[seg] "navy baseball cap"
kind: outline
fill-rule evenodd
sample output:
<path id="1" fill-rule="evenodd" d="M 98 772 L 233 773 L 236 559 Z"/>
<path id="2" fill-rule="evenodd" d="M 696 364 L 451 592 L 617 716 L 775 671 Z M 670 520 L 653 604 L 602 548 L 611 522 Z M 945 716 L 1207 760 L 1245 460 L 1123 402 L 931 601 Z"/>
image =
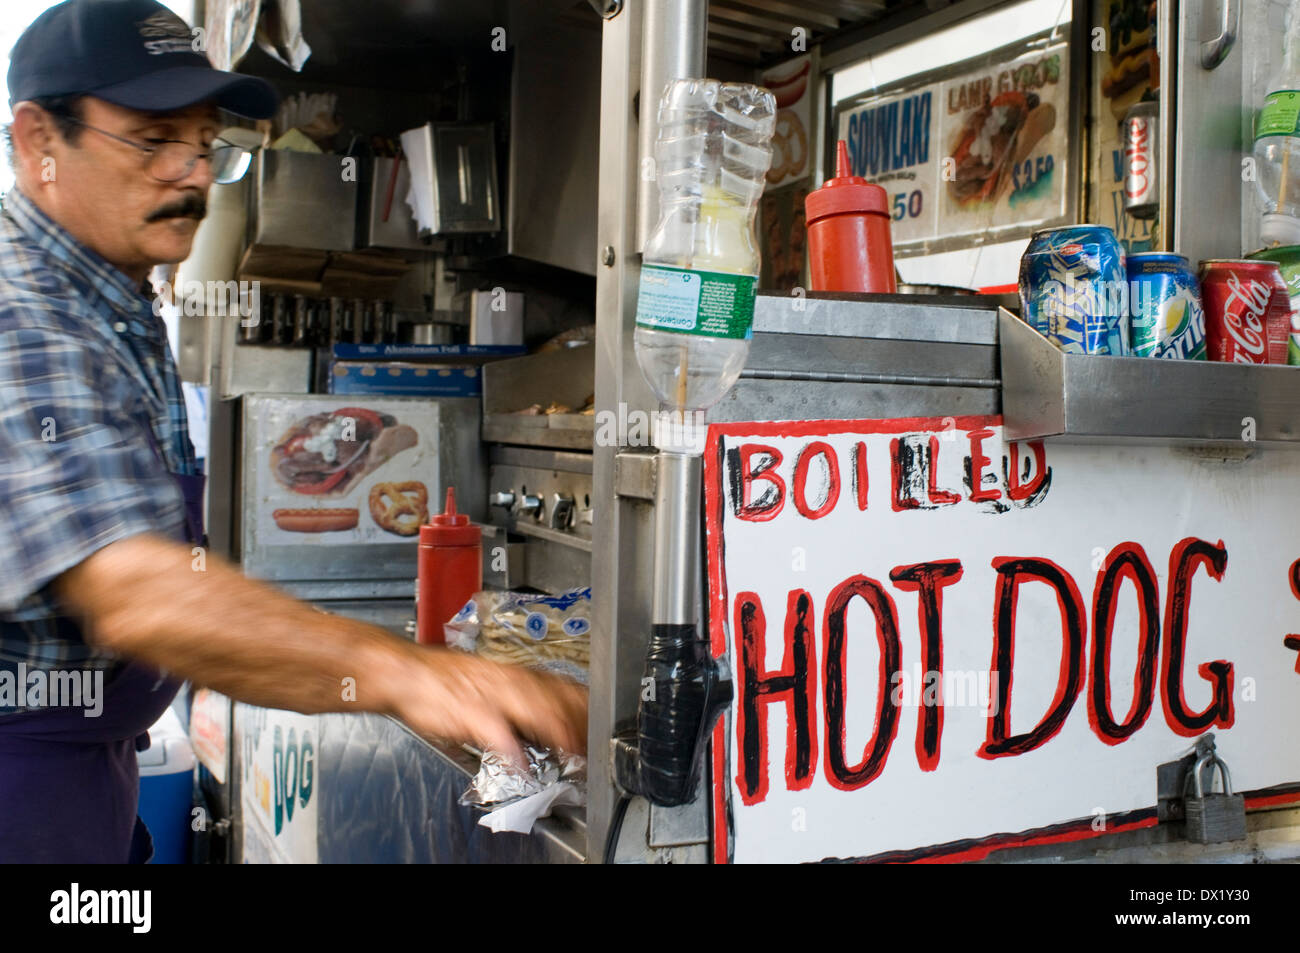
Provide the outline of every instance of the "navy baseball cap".
<path id="1" fill-rule="evenodd" d="M 194 34 L 182 18 L 156 0 L 68 0 L 44 12 L 20 36 L 11 53 L 8 82 L 11 104 L 43 97 L 87 94 L 127 108 L 150 112 L 170 112 L 210 100 L 219 107 L 240 116 L 257 119 L 273 117 L 280 99 L 272 86 L 263 79 L 214 69 L 204 54 L 193 49 Z"/>

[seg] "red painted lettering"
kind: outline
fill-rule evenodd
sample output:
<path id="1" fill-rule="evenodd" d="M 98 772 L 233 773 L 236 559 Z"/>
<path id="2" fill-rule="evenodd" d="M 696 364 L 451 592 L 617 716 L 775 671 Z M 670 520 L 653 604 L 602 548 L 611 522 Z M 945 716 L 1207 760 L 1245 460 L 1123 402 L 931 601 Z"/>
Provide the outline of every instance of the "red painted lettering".
<path id="1" fill-rule="evenodd" d="M 828 782 L 842 790 L 853 790 L 869 784 L 883 769 L 897 731 L 898 711 L 890 690 L 901 667 L 901 651 L 894 602 L 878 581 L 856 574 L 835 588 L 828 599 L 824 624 L 823 684 L 827 738 L 826 742 L 825 767 Z M 874 614 L 879 652 L 878 698 L 874 732 L 858 765 L 847 765 L 845 725 L 847 687 L 845 670 L 847 639 L 846 620 L 848 605 L 854 597 L 864 598 Z"/>
<path id="2" fill-rule="evenodd" d="M 932 435 L 929 439 L 929 451 L 927 489 L 928 498 L 932 504 L 945 505 L 959 502 L 961 498 L 960 493 L 936 489 L 936 476 L 938 467 L 939 441 L 938 437 Z"/>
<path id="3" fill-rule="evenodd" d="M 1089 676 L 1089 722 L 1096 736 L 1107 745 L 1117 745 L 1142 727 L 1153 708 L 1156 657 L 1160 634 L 1160 616 L 1158 586 L 1154 570 L 1141 546 L 1131 542 L 1117 545 L 1108 556 L 1104 567 L 1098 574 L 1093 603 L 1093 662 Z M 1118 590 L 1125 577 L 1133 582 L 1138 598 L 1140 639 L 1133 681 L 1134 692 L 1129 711 L 1122 723 L 1115 722 L 1110 700 L 1109 657 Z"/>
<path id="4" fill-rule="evenodd" d="M 735 605 L 735 628 L 741 672 L 741 693 L 737 710 L 736 734 L 739 753 L 737 782 L 744 804 L 763 802 L 768 792 L 767 706 L 777 702 L 785 703 L 787 732 L 785 774 L 787 790 L 798 790 L 810 786 L 817 757 L 814 660 L 815 656 L 813 606 L 811 596 L 803 590 L 789 592 L 785 623 L 783 664 L 777 672 L 765 669 L 766 625 L 759 596 L 751 592 L 739 593 Z"/>
<path id="5" fill-rule="evenodd" d="M 1034 505 L 1044 496 L 1050 484 L 1051 470 L 1047 467 L 1044 441 L 1030 441 L 1029 446 L 1032 451 L 1034 463 L 1033 473 L 1024 484 L 1020 469 L 1019 442 L 1012 442 L 1009 446 L 1009 466 L 1005 474 L 1007 482 L 1007 497 L 1014 502 Z"/>
<path id="6" fill-rule="evenodd" d="M 1044 744 L 1059 732 L 1081 689 L 1085 647 L 1085 612 L 1077 586 L 1068 572 L 1047 559 L 998 557 L 992 563 L 998 575 L 993 621 L 994 641 L 991 669 L 998 677 L 996 688 L 996 710 L 989 716 L 987 738 L 977 754 L 986 759 L 1025 753 Z M 1014 655 L 1014 639 L 1018 590 L 1022 581 L 1039 581 L 1050 585 L 1055 593 L 1062 619 L 1062 653 L 1056 693 L 1048 711 L 1030 732 L 1008 737 Z"/>
<path id="7" fill-rule="evenodd" d="M 1183 669 L 1192 578 L 1198 566 L 1203 563 L 1212 580 L 1220 580 L 1226 567 L 1227 553 L 1221 540 L 1216 544 L 1190 537 L 1179 542 L 1171 553 L 1169 565 L 1170 588 L 1166 605 L 1161 673 L 1162 701 L 1169 727 L 1181 736 L 1194 737 L 1213 725 L 1229 729 L 1235 720 L 1232 698 L 1234 666 L 1226 660 L 1216 660 L 1198 665 L 1198 673 L 1213 685 L 1212 702 L 1199 713 L 1189 712 L 1183 690 Z"/>
<path id="8" fill-rule="evenodd" d="M 865 442 L 860 441 L 855 444 L 853 464 L 853 477 L 856 495 L 857 508 L 861 511 L 866 511 L 868 504 L 869 473 L 867 463 L 867 450 Z"/>
<path id="9" fill-rule="evenodd" d="M 967 463 L 971 501 L 978 502 L 995 501 L 1000 499 L 1002 494 L 998 489 L 984 489 L 984 470 L 991 462 L 988 456 L 983 452 L 982 441 L 993 436 L 993 430 L 985 428 L 969 432 L 970 446 L 970 455 Z"/>
<path id="10" fill-rule="evenodd" d="M 782 511 L 786 490 L 784 479 L 775 471 L 783 460 L 781 452 L 774 447 L 758 444 L 744 444 L 738 449 L 728 450 L 728 472 L 734 511 L 738 518 L 750 521 L 759 522 L 772 520 Z M 752 498 L 754 483 L 761 480 L 771 484 L 758 500 Z M 756 456 L 766 456 L 768 460 L 756 469 L 752 464 L 752 459 Z"/>
<path id="11" fill-rule="evenodd" d="M 834 507 L 838 500 L 840 489 L 840 477 L 836 453 L 830 445 L 821 441 L 810 442 L 802 451 L 797 459 L 792 484 L 792 497 L 796 508 L 801 515 L 811 520 L 818 519 L 828 514 Z M 826 463 L 827 475 L 826 491 L 822 503 L 815 509 L 809 507 L 806 497 L 807 481 L 810 464 L 816 456 L 822 456 Z"/>
<path id="12" fill-rule="evenodd" d="M 922 644 L 922 670 L 926 673 L 937 673 L 941 684 L 943 671 L 942 630 L 942 588 L 956 583 L 962 578 L 963 570 L 960 561 L 949 560 L 895 567 L 890 573 L 890 578 L 900 590 L 919 592 L 918 613 Z M 934 771 L 939 763 L 943 720 L 943 701 L 941 696 L 935 705 L 923 705 L 918 720 L 915 746 L 919 765 L 923 771 Z"/>

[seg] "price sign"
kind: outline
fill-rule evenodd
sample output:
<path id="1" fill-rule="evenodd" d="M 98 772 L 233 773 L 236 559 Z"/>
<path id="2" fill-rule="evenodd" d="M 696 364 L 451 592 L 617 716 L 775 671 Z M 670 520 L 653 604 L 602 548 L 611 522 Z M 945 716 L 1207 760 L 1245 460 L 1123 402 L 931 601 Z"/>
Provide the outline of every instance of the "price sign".
<path id="1" fill-rule="evenodd" d="M 847 142 L 853 173 L 887 189 L 895 251 L 904 255 L 964 246 L 986 240 L 991 232 L 1013 236 L 1067 218 L 1070 203 L 1067 173 L 1071 162 L 1069 136 L 1070 102 L 1069 43 L 1042 37 L 929 74 L 900 89 L 865 95 L 838 107 L 837 134 Z"/>

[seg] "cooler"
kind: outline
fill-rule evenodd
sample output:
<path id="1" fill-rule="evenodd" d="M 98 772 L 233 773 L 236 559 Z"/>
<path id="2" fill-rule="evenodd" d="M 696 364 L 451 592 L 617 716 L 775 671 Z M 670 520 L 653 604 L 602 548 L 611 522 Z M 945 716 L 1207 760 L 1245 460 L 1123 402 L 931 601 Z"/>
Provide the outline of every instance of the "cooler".
<path id="1" fill-rule="evenodd" d="M 189 864 L 190 849 L 192 790 L 195 759 L 191 744 L 175 711 L 170 707 L 150 730 L 150 748 L 138 753 L 140 784 L 138 813 L 153 836 L 154 854 L 151 863 Z"/>

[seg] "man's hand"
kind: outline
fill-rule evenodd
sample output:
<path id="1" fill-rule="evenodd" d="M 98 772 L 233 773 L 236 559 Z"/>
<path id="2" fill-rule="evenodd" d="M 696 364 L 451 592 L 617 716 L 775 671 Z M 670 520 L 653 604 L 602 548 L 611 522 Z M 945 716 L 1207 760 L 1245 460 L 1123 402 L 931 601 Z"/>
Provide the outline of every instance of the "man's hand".
<path id="1" fill-rule="evenodd" d="M 55 589 L 66 608 L 83 618 L 88 641 L 251 704 L 306 713 L 370 711 L 397 716 L 420 735 L 485 746 L 517 757 L 519 737 L 577 753 L 586 752 L 586 690 L 558 679 L 449 650 L 416 645 L 373 625 L 321 612 L 243 574 L 210 553 L 203 569 L 196 569 L 190 547 L 150 536 L 136 536 L 106 546 L 55 580 Z"/>
<path id="2" fill-rule="evenodd" d="M 587 693 L 581 686 L 555 677 L 449 650 L 411 646 L 418 664 L 411 667 L 410 687 L 394 700 L 395 715 L 420 735 L 470 741 L 482 750 L 491 749 L 516 759 L 523 757 L 517 739 L 523 738 L 578 754 L 586 751 Z"/>

